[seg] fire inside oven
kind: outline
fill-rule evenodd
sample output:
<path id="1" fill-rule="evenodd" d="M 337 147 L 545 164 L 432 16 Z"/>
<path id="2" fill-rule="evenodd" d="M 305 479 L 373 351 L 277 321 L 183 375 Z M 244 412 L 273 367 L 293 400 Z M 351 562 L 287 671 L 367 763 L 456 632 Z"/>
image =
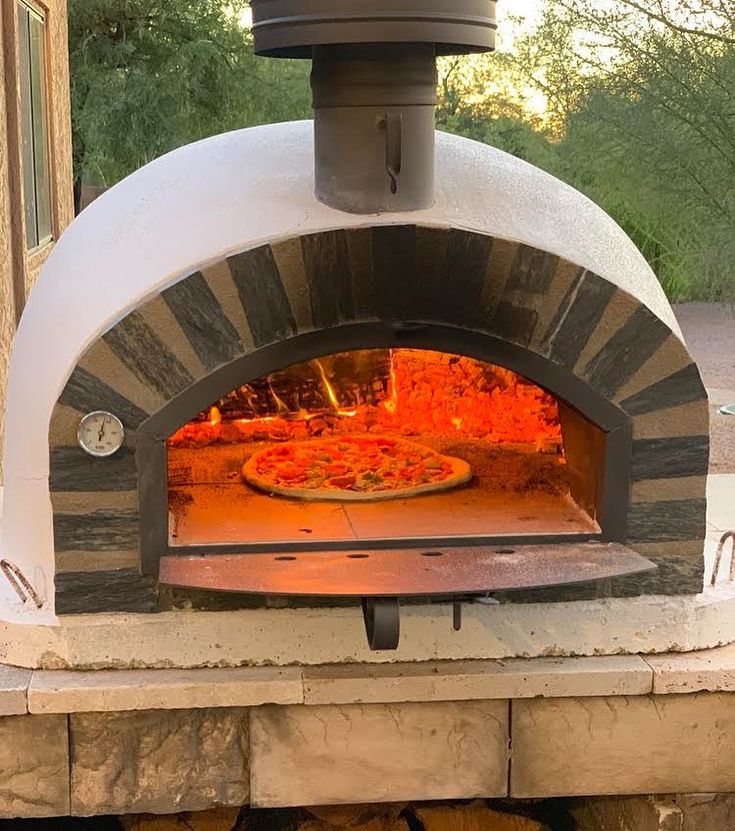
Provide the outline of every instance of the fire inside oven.
<path id="1" fill-rule="evenodd" d="M 469 357 L 427 350 L 401 348 L 352 350 L 293 365 L 236 388 L 177 431 L 168 441 L 169 542 L 173 546 L 283 546 L 287 548 L 399 546 L 409 540 L 493 539 L 532 536 L 553 538 L 597 534 L 604 463 L 604 433 L 572 408 L 529 380 L 507 369 Z"/>

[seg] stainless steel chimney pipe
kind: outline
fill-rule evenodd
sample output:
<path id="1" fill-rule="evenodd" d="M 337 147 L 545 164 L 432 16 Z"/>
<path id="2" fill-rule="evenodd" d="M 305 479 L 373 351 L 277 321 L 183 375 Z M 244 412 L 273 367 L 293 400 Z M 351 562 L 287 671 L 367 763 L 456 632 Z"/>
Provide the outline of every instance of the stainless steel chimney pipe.
<path id="1" fill-rule="evenodd" d="M 315 189 L 318 200 L 346 212 L 365 214 L 419 210 L 434 202 L 434 117 L 436 101 L 436 55 L 487 51 L 494 47 L 495 0 L 350 0 L 251 0 L 256 54 L 275 57 L 312 57 L 311 81 L 315 119 Z"/>

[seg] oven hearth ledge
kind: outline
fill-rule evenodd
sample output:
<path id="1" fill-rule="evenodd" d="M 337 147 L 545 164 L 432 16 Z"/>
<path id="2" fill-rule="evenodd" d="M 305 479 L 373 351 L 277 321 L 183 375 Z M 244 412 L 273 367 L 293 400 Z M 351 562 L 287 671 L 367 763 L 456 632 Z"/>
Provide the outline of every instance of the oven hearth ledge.
<path id="1" fill-rule="evenodd" d="M 735 642 L 735 585 L 723 583 L 694 597 L 660 596 L 553 603 L 490 606 L 479 603 L 464 603 L 462 632 L 452 631 L 452 604 L 404 607 L 400 646 L 393 652 L 371 652 L 366 642 L 360 608 L 302 609 L 262 609 L 225 612 L 164 612 L 157 614 L 107 614 L 62 616 L 59 626 L 36 626 L 0 623 L 0 662 L 22 667 L 47 669 L 174 668 L 380 663 L 522 657 L 606 655 L 697 651 Z"/>

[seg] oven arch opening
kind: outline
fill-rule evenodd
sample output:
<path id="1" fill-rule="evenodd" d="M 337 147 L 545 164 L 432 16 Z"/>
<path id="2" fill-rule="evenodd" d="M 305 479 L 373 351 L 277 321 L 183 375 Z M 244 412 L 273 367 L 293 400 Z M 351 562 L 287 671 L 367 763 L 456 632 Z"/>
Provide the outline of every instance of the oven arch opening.
<path id="1" fill-rule="evenodd" d="M 182 546 L 169 537 L 169 474 L 167 442 L 175 432 L 236 387 L 296 364 L 356 350 L 424 350 L 462 356 L 504 368 L 549 392 L 563 408 L 567 425 L 574 424 L 574 435 L 597 439 L 595 463 L 603 469 L 594 511 L 599 530 L 576 538 L 625 541 L 631 452 L 631 422 L 624 412 L 564 367 L 511 342 L 471 330 L 428 321 L 399 321 L 349 324 L 301 334 L 261 348 L 215 369 L 176 397 L 139 427 L 137 455 L 141 525 L 141 556 L 143 573 L 157 574 L 160 557 L 181 554 L 220 554 L 250 552 L 311 550 L 407 547 L 416 544 L 416 537 L 381 536 L 355 540 L 297 540 L 272 542 L 253 540 L 198 542 Z M 528 541 L 557 541 L 560 535 L 486 533 L 468 536 L 436 533 L 425 539 L 427 544 L 450 546 L 483 542 L 498 544 Z M 575 429 L 586 424 L 586 430 Z"/>

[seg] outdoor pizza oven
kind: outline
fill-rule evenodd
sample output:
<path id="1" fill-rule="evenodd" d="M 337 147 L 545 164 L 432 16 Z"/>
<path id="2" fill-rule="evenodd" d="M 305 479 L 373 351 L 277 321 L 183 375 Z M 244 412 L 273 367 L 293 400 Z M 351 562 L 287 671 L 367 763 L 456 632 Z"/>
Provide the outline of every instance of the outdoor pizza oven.
<path id="1" fill-rule="evenodd" d="M 451 600 L 458 629 L 463 601 L 482 595 L 504 602 L 658 594 L 696 594 L 701 590 L 709 420 L 705 392 L 662 290 L 642 257 L 619 228 L 584 197 L 543 173 L 490 147 L 434 132 L 435 56 L 492 49 L 494 2 L 352 2 L 253 1 L 256 50 L 265 56 L 313 57 L 314 126 L 300 122 L 219 136 L 159 159 L 106 194 L 82 214 L 58 245 L 23 318 L 13 357 L 8 397 L 4 551 L 39 552 L 23 562 L 45 589 L 46 609 L 63 613 L 227 605 L 287 598 L 298 604 L 362 602 L 371 646 L 386 648 L 397 644 L 399 601 Z M 48 343 L 48 362 L 32 364 L 41 339 Z"/>

